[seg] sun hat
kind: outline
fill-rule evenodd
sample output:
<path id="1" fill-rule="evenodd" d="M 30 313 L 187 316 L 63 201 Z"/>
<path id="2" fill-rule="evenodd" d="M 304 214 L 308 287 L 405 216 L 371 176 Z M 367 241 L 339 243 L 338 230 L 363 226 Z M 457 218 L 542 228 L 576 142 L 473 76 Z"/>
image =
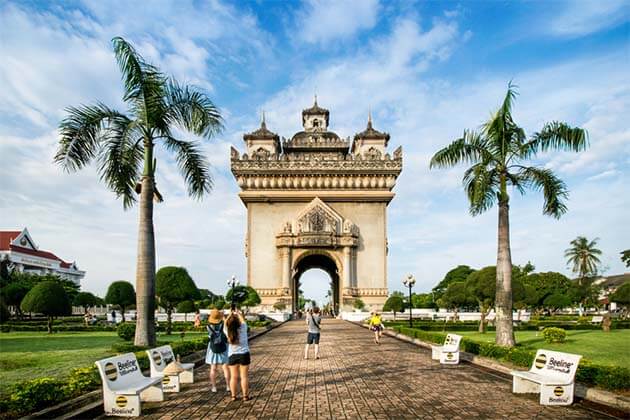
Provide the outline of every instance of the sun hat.
<path id="1" fill-rule="evenodd" d="M 210 313 L 210 316 L 208 322 L 211 324 L 217 324 L 221 322 L 223 320 L 224 316 L 223 312 L 217 309 L 213 309 Z"/>

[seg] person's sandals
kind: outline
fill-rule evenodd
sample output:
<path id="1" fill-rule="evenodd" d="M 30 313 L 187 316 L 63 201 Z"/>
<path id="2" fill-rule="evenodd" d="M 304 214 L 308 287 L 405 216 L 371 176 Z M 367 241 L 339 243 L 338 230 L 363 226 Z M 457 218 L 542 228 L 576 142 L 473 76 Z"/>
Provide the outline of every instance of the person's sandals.
<path id="1" fill-rule="evenodd" d="M 231 397 L 231 401 L 237 401 L 237 397 L 233 395 Z"/>
<path id="2" fill-rule="evenodd" d="M 251 398 L 247 395 L 244 395 L 242 398 L 243 401 L 249 401 L 250 399 Z"/>

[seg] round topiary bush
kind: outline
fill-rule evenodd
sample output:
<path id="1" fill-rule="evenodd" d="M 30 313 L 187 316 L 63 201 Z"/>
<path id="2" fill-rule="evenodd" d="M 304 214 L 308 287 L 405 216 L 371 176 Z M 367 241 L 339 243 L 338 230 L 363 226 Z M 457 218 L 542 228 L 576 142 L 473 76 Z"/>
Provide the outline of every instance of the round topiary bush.
<path id="1" fill-rule="evenodd" d="M 46 315 L 48 319 L 48 333 L 52 333 L 52 324 L 54 316 L 70 315 L 72 310 L 71 306 L 71 302 L 63 286 L 57 281 L 50 280 L 37 283 L 26 295 L 21 302 L 21 308 L 23 312 L 27 312 L 40 313 Z"/>
<path id="2" fill-rule="evenodd" d="M 117 329 L 117 333 L 119 337 L 126 341 L 130 341 L 134 338 L 135 334 L 136 327 L 135 323 L 127 322 L 123 322 L 118 325 Z"/>
<path id="3" fill-rule="evenodd" d="M 545 340 L 549 343 L 561 343 L 565 342 L 566 338 L 566 332 L 563 328 L 549 327 L 544 329 L 542 333 Z"/>

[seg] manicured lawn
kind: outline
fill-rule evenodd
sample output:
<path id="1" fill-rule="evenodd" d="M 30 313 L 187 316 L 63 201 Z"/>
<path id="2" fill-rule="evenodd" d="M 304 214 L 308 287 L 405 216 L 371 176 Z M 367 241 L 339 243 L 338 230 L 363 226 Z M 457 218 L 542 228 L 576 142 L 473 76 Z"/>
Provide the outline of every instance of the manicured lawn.
<path id="1" fill-rule="evenodd" d="M 95 361 L 112 355 L 111 346 L 115 343 L 124 342 L 113 332 L 71 332 L 57 333 L 50 335 L 38 332 L 12 332 L 0 334 L 0 394 L 6 393 L 10 386 L 16 382 L 47 376 L 52 377 L 60 377 L 67 376 L 73 368 L 91 366 Z M 174 333 L 170 336 L 161 334 L 157 337 L 160 342 L 168 342 L 181 340 L 179 333 Z M 186 332 L 184 340 L 189 340 L 205 336 L 206 332 Z"/>
<path id="2" fill-rule="evenodd" d="M 565 343 L 557 344 L 550 344 L 544 341 L 541 333 L 537 331 L 515 331 L 517 344 L 527 348 L 535 350 L 540 348 L 578 354 L 591 361 L 601 364 L 617 366 L 630 367 L 630 329 L 619 329 L 606 333 L 600 330 L 567 330 L 567 339 Z M 495 333 L 490 331 L 485 334 L 469 331 L 454 332 L 479 342 L 487 342 L 494 343 Z"/>

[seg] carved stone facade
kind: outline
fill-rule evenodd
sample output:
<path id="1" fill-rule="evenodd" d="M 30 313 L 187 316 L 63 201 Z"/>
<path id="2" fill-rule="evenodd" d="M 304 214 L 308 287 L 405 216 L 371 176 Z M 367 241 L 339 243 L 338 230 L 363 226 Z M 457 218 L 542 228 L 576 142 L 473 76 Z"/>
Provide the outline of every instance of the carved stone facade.
<path id="1" fill-rule="evenodd" d="M 242 156 L 235 148 L 231 148 L 231 169 L 241 190 L 239 196 L 247 208 L 248 218 L 246 239 L 247 283 L 259 292 L 264 307 L 269 308 L 278 300 L 296 306 L 301 274 L 312 268 L 321 268 L 330 275 L 335 309 L 350 309 L 354 300 L 360 298 L 370 307 L 379 308 L 387 297 L 387 247 L 386 208 L 394 196 L 392 190 L 402 169 L 402 150 L 400 146 L 391 156 L 386 150 L 390 135 L 374 130 L 370 117 L 366 130 L 356 135 L 353 140 L 340 138 L 336 133 L 328 131 L 329 111 L 318 106 L 315 99 L 315 104 L 302 112 L 303 130 L 287 140 L 268 130 L 264 118 L 259 129 L 243 136 L 247 150 Z"/>

